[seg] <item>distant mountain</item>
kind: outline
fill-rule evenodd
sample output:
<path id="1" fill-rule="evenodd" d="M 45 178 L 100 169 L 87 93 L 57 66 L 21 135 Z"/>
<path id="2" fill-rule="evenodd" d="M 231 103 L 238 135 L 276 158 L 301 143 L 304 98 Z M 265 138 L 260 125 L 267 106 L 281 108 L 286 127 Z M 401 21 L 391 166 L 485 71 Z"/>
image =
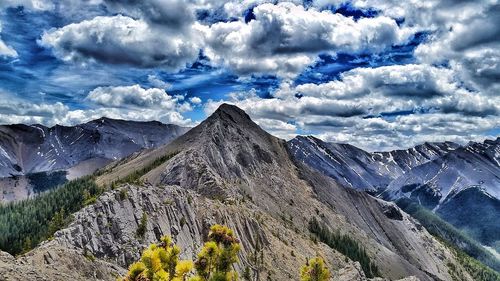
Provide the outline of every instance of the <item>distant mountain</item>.
<path id="1" fill-rule="evenodd" d="M 383 193 L 383 196 L 390 199 L 396 199 L 404 196 L 417 199 L 424 205 L 432 209 L 439 209 L 443 203 L 447 202 L 465 189 L 474 188 L 483 191 L 500 200 L 500 138 L 494 141 L 487 140 L 483 143 L 472 142 L 440 157 L 424 163 L 410 170 L 391 182 L 388 187 Z"/>
<path id="2" fill-rule="evenodd" d="M 42 125 L 25 125 L 21 124 L 0 126 L 0 179 L 0 188 L 3 192 L 0 198 L 6 200 L 23 199 L 31 192 L 43 191 L 53 183 L 59 183 L 66 178 L 70 179 L 88 174 L 112 161 L 120 159 L 144 148 L 153 148 L 171 141 L 188 130 L 187 128 L 155 121 L 147 122 L 139 122 L 102 118 L 86 123 L 73 126 L 62 126 L 46 127 Z M 55 171 L 64 171 L 61 174 Z"/>
<path id="3" fill-rule="evenodd" d="M 375 192 L 385 189 L 392 181 L 413 168 L 429 161 L 440 157 L 458 148 L 458 144 L 450 142 L 440 143 L 427 143 L 405 150 L 398 150 L 387 152 L 378 152 L 370 153 L 351 145 L 347 144 L 328 143 L 311 136 L 298 136 L 288 142 L 289 149 L 296 159 L 312 167 L 333 178 L 338 182 L 348 187 L 360 190 L 366 190 Z"/>
<path id="4" fill-rule="evenodd" d="M 487 140 L 482 143 L 472 142 L 443 156 L 427 162 L 412 169 L 391 182 L 386 190 L 381 193 L 381 197 L 391 200 L 396 200 L 404 197 L 409 198 L 428 208 L 433 210 L 445 220 L 467 233 L 482 243 L 493 247 L 500 252 L 500 200 L 500 137 L 495 140 Z"/>
<path id="5" fill-rule="evenodd" d="M 473 142 L 463 146 L 451 142 L 422 144 L 410 149 L 370 153 L 348 144 L 327 143 L 313 137 L 298 136 L 288 142 L 289 149 L 296 159 L 332 178 L 345 186 L 374 193 L 387 200 L 397 201 L 402 198 L 408 198 L 437 213 L 446 221 L 464 231 L 482 243 L 494 247 L 500 252 L 499 238 L 500 228 L 500 138 L 479 143 Z"/>

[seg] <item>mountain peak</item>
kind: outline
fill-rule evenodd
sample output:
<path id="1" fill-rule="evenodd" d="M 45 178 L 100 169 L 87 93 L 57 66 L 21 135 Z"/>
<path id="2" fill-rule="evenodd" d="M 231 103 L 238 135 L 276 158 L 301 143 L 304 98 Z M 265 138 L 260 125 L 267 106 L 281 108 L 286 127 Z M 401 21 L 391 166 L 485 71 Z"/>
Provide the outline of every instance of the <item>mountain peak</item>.
<path id="1" fill-rule="evenodd" d="M 218 108 L 209 118 L 214 119 L 214 118 L 219 119 L 228 120 L 228 119 L 236 123 L 253 123 L 253 122 L 249 116 L 250 115 L 247 115 L 245 111 L 234 105 L 223 103 Z"/>

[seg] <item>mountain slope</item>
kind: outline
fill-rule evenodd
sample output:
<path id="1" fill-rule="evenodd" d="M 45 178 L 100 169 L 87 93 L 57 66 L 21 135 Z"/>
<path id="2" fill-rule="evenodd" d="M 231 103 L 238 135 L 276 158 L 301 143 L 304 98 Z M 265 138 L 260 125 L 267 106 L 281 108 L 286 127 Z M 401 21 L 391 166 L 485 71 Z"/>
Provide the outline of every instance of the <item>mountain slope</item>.
<path id="1" fill-rule="evenodd" d="M 402 213 L 392 204 L 375 199 L 364 193 L 346 189 L 329 178 L 315 172 L 292 159 L 285 141 L 273 137 L 259 127 L 241 110 L 229 105 L 222 105 L 215 113 L 202 123 L 168 145 L 132 156 L 119 163 L 108 167 L 108 171 L 98 179 L 98 183 L 108 185 L 118 178 L 124 178 L 128 174 L 150 164 L 161 155 L 176 154 L 171 159 L 145 174 L 140 180 L 154 186 L 176 186 L 199 194 L 212 205 L 220 201 L 226 203 L 218 208 L 236 217 L 232 204 L 237 205 L 238 214 L 243 212 L 256 221 L 255 212 L 265 217 L 268 223 L 258 224 L 267 241 L 269 251 L 276 254 L 282 253 L 279 259 L 292 266 L 282 268 L 271 261 L 269 267 L 279 269 L 279 276 L 286 276 L 293 273 L 299 265 L 296 258 L 284 257 L 290 249 L 284 242 L 274 241 L 269 237 L 276 236 L 285 241 L 308 245 L 308 223 L 311 218 L 317 216 L 333 229 L 338 229 L 351 235 L 362 242 L 379 265 L 383 274 L 394 279 L 414 274 L 423 280 L 448 279 L 444 260 L 453 260 L 449 253 L 427 233 L 414 224 L 410 217 Z M 251 252 L 252 245 L 243 243 L 243 253 Z M 247 239 L 247 233 L 237 231 L 243 242 Z M 170 233 L 168 228 L 157 226 L 161 233 Z M 231 219 L 222 223 L 239 225 Z M 243 263 L 247 262 L 248 258 L 241 256 Z M 340 262 L 332 260 L 332 265 Z"/>
<path id="2" fill-rule="evenodd" d="M 454 143 L 426 143 L 407 150 L 368 153 L 351 145 L 328 143 L 312 137 L 303 137 L 299 136 L 287 143 L 297 160 L 334 179 L 345 186 L 379 193 L 379 197 L 387 200 L 396 201 L 402 198 L 408 198 L 429 209 L 434 211 L 445 220 L 485 245 L 500 251 L 500 244 L 498 240 L 500 211 L 500 138 L 479 143 L 472 142 L 465 146 L 460 146 Z"/>
<path id="3" fill-rule="evenodd" d="M 485 245 L 491 246 L 500 252 L 500 241 L 498 236 L 500 221 L 500 138 L 493 141 L 489 139 L 482 143 L 471 142 L 466 146 L 457 149 L 441 157 L 414 168 L 391 182 L 386 190 L 380 195 L 384 198 L 394 200 L 401 198 L 409 198 L 428 208 L 433 210 L 445 220 Z"/>
<path id="4" fill-rule="evenodd" d="M 442 203 L 451 198 L 451 196 L 459 193 L 463 190 L 475 186 L 480 187 L 495 198 L 500 199 L 500 138 L 494 141 L 487 140 L 483 143 L 471 143 L 468 145 L 457 149 L 443 156 L 416 167 L 393 181 L 384 192 L 384 196 L 392 199 L 399 198 L 403 196 L 410 197 L 414 194 L 421 193 L 430 197 L 430 201 L 423 203 L 429 207 L 438 209 Z"/>
<path id="5" fill-rule="evenodd" d="M 152 148 L 169 142 L 189 129 L 173 125 L 168 125 L 157 122 L 138 122 L 101 118 L 84 124 L 68 127 L 58 125 L 50 128 L 40 125 L 0 125 L 0 179 L 1 199 L 9 201 L 26 198 L 32 193 L 45 190 L 44 186 L 36 186 L 41 182 L 49 182 L 54 181 L 55 171 L 66 171 L 63 176 L 70 179 L 91 173 L 95 170 L 113 161 L 124 157 L 144 148 Z M 32 175 L 37 176 L 37 180 L 32 180 Z"/>
<path id="6" fill-rule="evenodd" d="M 320 171 L 343 185 L 354 189 L 375 191 L 385 189 L 391 181 L 413 168 L 431 160 L 438 158 L 459 147 L 459 145 L 451 142 L 439 143 L 427 143 L 405 150 L 398 150 L 387 152 L 378 152 L 370 153 L 351 145 L 347 144 L 328 143 L 311 136 L 299 136 L 289 141 L 288 145 L 294 157 L 298 160 Z"/>

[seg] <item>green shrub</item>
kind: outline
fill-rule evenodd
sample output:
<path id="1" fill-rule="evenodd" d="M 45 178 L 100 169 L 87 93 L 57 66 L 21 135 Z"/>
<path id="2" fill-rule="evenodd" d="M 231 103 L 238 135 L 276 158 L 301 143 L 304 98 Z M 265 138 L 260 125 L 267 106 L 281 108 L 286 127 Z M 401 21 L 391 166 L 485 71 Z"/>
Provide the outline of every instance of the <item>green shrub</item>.
<path id="1" fill-rule="evenodd" d="M 145 235 L 147 230 L 147 214 L 145 213 L 143 213 L 137 229 L 136 232 L 136 236 L 140 238 L 144 238 Z"/>
<path id="2" fill-rule="evenodd" d="M 359 262 L 366 276 L 369 278 L 380 276 L 378 268 L 370 259 L 364 248 L 355 240 L 347 235 L 340 234 L 339 232 L 331 232 L 325 224 L 321 223 L 314 217 L 309 223 L 309 228 L 310 232 L 316 235 L 320 241 L 335 249 L 352 260 Z"/>
<path id="3" fill-rule="evenodd" d="M 150 245 L 143 253 L 140 260 L 129 267 L 128 274 L 121 280 L 126 281 L 176 281 L 234 281 L 238 279 L 238 274 L 233 270 L 234 264 L 238 261 L 237 256 L 240 249 L 239 241 L 235 237 L 233 232 L 229 228 L 219 225 L 213 225 L 209 233 L 208 240 L 199 253 L 195 262 L 188 260 L 179 260 L 180 248 L 172 243 L 171 237 L 163 236 L 160 243 Z"/>

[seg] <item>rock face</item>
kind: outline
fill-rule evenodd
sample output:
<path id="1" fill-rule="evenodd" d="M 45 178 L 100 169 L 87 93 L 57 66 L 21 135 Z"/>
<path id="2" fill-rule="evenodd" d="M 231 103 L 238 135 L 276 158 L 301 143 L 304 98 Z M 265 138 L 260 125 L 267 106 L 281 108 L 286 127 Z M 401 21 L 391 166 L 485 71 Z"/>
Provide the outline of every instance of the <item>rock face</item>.
<path id="1" fill-rule="evenodd" d="M 311 136 L 298 136 L 287 143 L 293 156 L 298 160 L 320 171 L 324 174 L 334 179 L 345 186 L 360 190 L 367 190 L 375 192 L 384 189 L 395 179 L 406 173 L 413 168 L 429 161 L 440 157 L 458 148 L 458 144 L 450 142 L 440 143 L 426 143 L 407 150 L 398 150 L 387 152 L 378 152 L 370 153 L 351 145 L 347 144 L 328 143 Z"/>
<path id="2" fill-rule="evenodd" d="M 500 204 L 500 138 L 479 143 L 472 142 L 463 147 L 451 142 L 439 143 L 426 143 L 407 150 L 369 153 L 353 146 L 344 144 L 327 143 L 313 137 L 304 137 L 300 136 L 288 142 L 291 153 L 297 160 L 334 179 L 345 186 L 378 193 L 381 198 L 395 201 L 401 198 L 409 198 L 434 211 L 447 221 L 467 232 L 483 244 L 494 246 L 498 240 L 498 235 L 492 235 L 499 232 Z"/>
<path id="3" fill-rule="evenodd" d="M 344 280 L 367 280 L 359 265 L 323 243 L 314 243 L 307 227 L 313 217 L 324 223 L 333 231 L 337 230 L 360 242 L 379 268 L 383 277 L 393 280 L 413 276 L 421 280 L 450 280 L 447 265 L 460 266 L 450 252 L 415 221 L 393 204 L 373 197 L 366 193 L 347 188 L 292 157 L 285 141 L 271 136 L 257 125 L 239 108 L 224 104 L 212 116 L 171 143 L 135 154 L 106 167 L 106 172 L 97 179 L 98 184 L 106 185 L 152 163 L 162 155 L 175 155 L 141 177 L 141 185 L 124 185 L 102 195 L 95 204 L 86 207 L 74 215 L 74 221 L 65 229 L 56 232 L 54 239 L 45 243 L 27 255 L 38 255 L 52 249 L 68 249 L 83 256 L 95 257 L 95 262 L 109 262 L 123 269 L 138 258 L 142 249 L 165 234 L 171 235 L 181 248 L 183 257 L 193 257 L 199 249 L 210 225 L 220 223 L 231 227 L 242 244 L 237 271 L 248 267 L 263 280 L 297 280 L 300 267 L 307 258 L 318 254 L 324 257 L 333 274 Z M 137 229 L 143 216 L 147 217 L 147 227 L 143 236 L 138 236 Z M 251 257 L 263 255 L 264 264 L 254 264 Z M 34 265 L 40 261 L 31 260 Z"/>
<path id="4" fill-rule="evenodd" d="M 167 143 L 186 132 L 189 128 L 163 124 L 159 122 L 137 122 L 102 118 L 82 124 L 71 127 L 55 126 L 50 128 L 40 125 L 6 125 L 0 126 L 0 179 L 0 199 L 7 201 L 22 199 L 41 191 L 36 183 L 54 181 L 53 175 L 55 171 L 66 171 L 65 177 L 71 179 L 91 173 L 95 170 L 115 160 L 120 159 L 144 148 L 153 148 Z M 45 180 L 38 179 L 34 181 L 29 180 L 33 175 L 44 176 Z"/>

